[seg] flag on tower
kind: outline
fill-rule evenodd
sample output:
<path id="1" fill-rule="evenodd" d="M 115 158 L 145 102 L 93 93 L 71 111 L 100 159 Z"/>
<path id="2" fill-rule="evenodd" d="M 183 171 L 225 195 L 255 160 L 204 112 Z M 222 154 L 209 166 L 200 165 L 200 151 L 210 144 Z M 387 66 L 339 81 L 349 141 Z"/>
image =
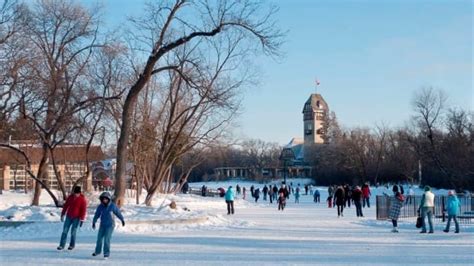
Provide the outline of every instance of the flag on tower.
<path id="1" fill-rule="evenodd" d="M 316 77 L 315 82 L 316 86 L 319 86 L 320 84 L 319 78 L 318 80 Z"/>

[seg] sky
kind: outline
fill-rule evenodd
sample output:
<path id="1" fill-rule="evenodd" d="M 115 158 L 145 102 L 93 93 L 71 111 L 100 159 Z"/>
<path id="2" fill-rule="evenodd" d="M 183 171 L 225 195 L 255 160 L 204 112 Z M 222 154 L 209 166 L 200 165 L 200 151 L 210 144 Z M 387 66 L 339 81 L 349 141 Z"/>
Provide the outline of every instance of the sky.
<path id="1" fill-rule="evenodd" d="M 255 64 L 261 74 L 258 86 L 245 89 L 241 114 L 236 121 L 237 127 L 233 129 L 237 138 L 257 138 L 282 144 L 289 142 L 292 137 L 303 137 L 302 107 L 310 94 L 315 92 L 315 76 L 321 81 L 317 90 L 327 101 L 331 110 L 335 112 L 341 125 L 345 127 L 371 127 L 381 123 L 394 127 L 402 126 L 409 120 L 412 113 L 410 104 L 416 91 L 424 87 L 442 88 L 449 97 L 449 105 L 474 110 L 473 67 L 473 2 L 452 0 L 438 1 L 384 1 L 283 0 L 269 2 L 279 6 L 279 11 L 275 17 L 281 29 L 288 32 L 282 47 L 283 56 L 277 60 L 261 56 L 257 58 Z M 123 0 L 103 0 L 105 19 L 108 25 L 116 25 L 125 21 L 127 15 L 139 15 L 143 7 L 139 1 Z"/>

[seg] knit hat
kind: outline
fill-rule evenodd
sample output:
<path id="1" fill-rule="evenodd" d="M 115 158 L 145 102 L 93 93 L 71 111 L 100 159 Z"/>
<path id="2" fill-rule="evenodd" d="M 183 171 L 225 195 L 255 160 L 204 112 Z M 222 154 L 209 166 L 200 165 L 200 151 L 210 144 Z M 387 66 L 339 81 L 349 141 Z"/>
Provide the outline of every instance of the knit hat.
<path id="1" fill-rule="evenodd" d="M 449 192 L 448 190 L 448 195 L 455 195 L 455 191 L 454 190 L 450 190 Z"/>
<path id="2" fill-rule="evenodd" d="M 429 186 L 425 186 L 424 191 L 431 191 L 431 187 Z"/>
<path id="3" fill-rule="evenodd" d="M 99 197 L 100 201 L 101 200 L 104 198 L 106 198 L 110 201 L 112 198 L 111 194 L 107 191 L 102 193 L 101 194 Z"/>
<path id="4" fill-rule="evenodd" d="M 79 186 L 75 186 L 73 192 L 76 194 L 81 193 L 81 187 Z"/>

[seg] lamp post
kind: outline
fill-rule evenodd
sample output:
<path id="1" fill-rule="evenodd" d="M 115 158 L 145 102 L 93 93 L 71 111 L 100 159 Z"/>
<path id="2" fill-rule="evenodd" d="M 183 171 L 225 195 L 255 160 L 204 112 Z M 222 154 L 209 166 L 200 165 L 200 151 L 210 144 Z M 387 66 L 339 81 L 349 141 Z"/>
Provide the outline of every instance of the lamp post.
<path id="1" fill-rule="evenodd" d="M 284 182 L 286 185 L 287 174 L 289 165 L 290 167 L 295 158 L 295 155 L 292 149 L 290 148 L 283 148 L 279 159 L 282 162 L 283 166 L 283 172 Z"/>

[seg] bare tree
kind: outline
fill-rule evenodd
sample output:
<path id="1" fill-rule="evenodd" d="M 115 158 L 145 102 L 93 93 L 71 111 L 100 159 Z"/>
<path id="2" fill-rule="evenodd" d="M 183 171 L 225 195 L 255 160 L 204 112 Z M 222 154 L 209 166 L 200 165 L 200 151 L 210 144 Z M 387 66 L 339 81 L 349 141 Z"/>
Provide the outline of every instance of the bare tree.
<path id="1" fill-rule="evenodd" d="M 425 88 L 415 95 L 413 102 L 413 107 L 416 114 L 414 118 L 420 130 L 422 142 L 425 137 L 428 141 L 429 145 L 427 145 L 428 149 L 424 153 L 432 160 L 433 160 L 441 172 L 448 178 L 452 178 L 452 175 L 445 166 L 441 160 L 438 144 L 440 133 L 438 128 L 442 122 L 442 117 L 444 113 L 446 105 L 447 97 L 442 90 L 436 90 L 430 87 L 431 88 Z M 413 143 L 415 140 L 411 139 Z"/>
<path id="2" fill-rule="evenodd" d="M 66 141 L 77 131 L 84 127 L 82 122 L 86 112 L 91 115 L 95 112 L 94 107 L 104 101 L 118 99 L 119 95 L 108 95 L 109 86 L 101 86 L 106 80 L 100 79 L 99 83 L 93 77 L 95 66 L 101 63 L 97 59 L 99 54 L 108 48 L 105 43 L 98 41 L 99 35 L 98 31 L 99 19 L 97 9 L 90 10 L 69 1 L 55 1 L 43 0 L 24 7 L 24 14 L 21 23 L 22 35 L 28 45 L 24 48 L 26 52 L 26 64 L 21 75 L 23 82 L 21 88 L 14 92 L 15 101 L 20 103 L 16 110 L 21 117 L 31 123 L 34 128 L 34 133 L 42 148 L 42 153 L 36 180 L 42 180 L 36 184 L 32 205 L 38 205 L 42 186 L 47 188 L 48 168 L 52 158 L 54 167 L 54 149 Z M 57 168 L 53 167 L 63 198 L 67 196 L 63 180 L 58 174 Z"/>
<path id="3" fill-rule="evenodd" d="M 171 71 L 180 71 L 184 62 L 178 57 L 172 56 L 175 51 L 188 45 L 186 58 L 198 59 L 203 57 L 198 54 L 203 51 L 196 48 L 219 35 L 225 41 L 226 36 L 240 35 L 250 42 L 242 42 L 242 46 L 247 46 L 248 51 L 253 47 L 247 45 L 256 39 L 261 46 L 263 51 L 268 54 L 275 54 L 279 46 L 279 38 L 281 34 L 277 29 L 272 19 L 276 9 L 271 7 L 268 12 L 264 13 L 265 6 L 261 2 L 249 1 L 218 1 L 214 2 L 206 1 L 197 1 L 177 0 L 175 1 L 165 1 L 147 6 L 147 13 L 141 18 L 133 21 L 136 26 L 129 39 L 137 39 L 135 50 L 147 54 L 145 62 L 132 62 L 137 74 L 126 96 L 122 113 L 120 135 L 117 147 L 117 163 L 115 196 L 118 205 L 122 205 L 125 192 L 125 181 L 124 177 L 127 160 L 127 147 L 129 140 L 131 128 L 133 109 L 140 93 L 150 81 L 152 76 Z"/>

